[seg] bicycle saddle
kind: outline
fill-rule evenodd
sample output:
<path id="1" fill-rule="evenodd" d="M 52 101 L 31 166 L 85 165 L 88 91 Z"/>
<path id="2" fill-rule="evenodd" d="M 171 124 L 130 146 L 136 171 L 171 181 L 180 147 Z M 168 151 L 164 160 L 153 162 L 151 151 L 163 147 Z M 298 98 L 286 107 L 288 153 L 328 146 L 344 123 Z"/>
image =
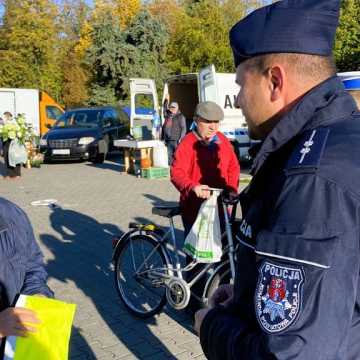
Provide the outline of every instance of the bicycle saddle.
<path id="1" fill-rule="evenodd" d="M 170 218 L 181 214 L 181 212 L 180 207 L 178 203 L 173 203 L 171 204 L 164 204 L 154 205 L 152 209 L 152 213 L 159 216 Z"/>

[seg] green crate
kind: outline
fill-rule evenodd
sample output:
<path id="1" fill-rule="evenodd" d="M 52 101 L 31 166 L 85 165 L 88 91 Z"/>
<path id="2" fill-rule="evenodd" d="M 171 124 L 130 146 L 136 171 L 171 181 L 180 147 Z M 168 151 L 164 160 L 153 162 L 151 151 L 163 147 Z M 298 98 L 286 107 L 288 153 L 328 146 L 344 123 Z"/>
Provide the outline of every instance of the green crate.
<path id="1" fill-rule="evenodd" d="M 169 177 L 169 168 L 157 167 L 149 167 L 151 168 L 146 168 L 141 170 L 141 173 L 143 178 L 152 179 L 164 178 Z"/>

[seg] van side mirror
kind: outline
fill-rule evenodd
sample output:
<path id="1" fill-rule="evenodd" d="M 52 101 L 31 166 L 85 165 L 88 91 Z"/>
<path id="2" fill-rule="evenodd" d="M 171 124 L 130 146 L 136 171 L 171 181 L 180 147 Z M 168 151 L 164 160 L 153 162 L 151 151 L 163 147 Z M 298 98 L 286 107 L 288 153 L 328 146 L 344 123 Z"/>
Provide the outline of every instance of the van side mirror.
<path id="1" fill-rule="evenodd" d="M 49 124 L 44 125 L 46 126 L 46 128 L 50 129 L 53 127 L 51 126 L 53 125 Z"/>

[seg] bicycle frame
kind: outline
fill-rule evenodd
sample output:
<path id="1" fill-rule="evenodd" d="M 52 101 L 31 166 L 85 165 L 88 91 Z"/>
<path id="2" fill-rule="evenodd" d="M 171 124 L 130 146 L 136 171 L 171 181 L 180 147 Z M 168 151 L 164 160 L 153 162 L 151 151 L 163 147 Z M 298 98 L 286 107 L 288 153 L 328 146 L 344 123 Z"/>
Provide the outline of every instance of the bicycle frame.
<path id="1" fill-rule="evenodd" d="M 159 244 L 148 254 L 141 264 L 135 269 L 135 274 L 142 277 L 145 277 L 152 282 L 159 280 L 166 286 L 170 286 L 171 281 L 178 279 L 184 282 L 189 289 L 213 267 L 214 271 L 207 280 L 200 300 L 207 301 L 206 294 L 215 276 L 220 273 L 230 265 L 230 283 L 234 283 L 235 271 L 235 265 L 234 256 L 235 250 L 232 233 L 232 223 L 236 214 L 236 205 L 233 206 L 231 216 L 228 212 L 228 205 L 222 202 L 225 224 L 225 232 L 228 243 L 223 251 L 223 255 L 227 255 L 228 259 L 218 264 L 214 268 L 214 263 L 204 264 L 203 268 L 188 282 L 184 280 L 184 273 L 191 270 L 198 263 L 194 261 L 184 267 L 181 266 L 179 251 L 176 241 L 175 228 L 173 217 L 169 217 L 169 229 L 163 231 L 154 224 L 131 224 L 130 227 L 135 227 L 117 239 L 114 245 L 113 258 L 114 259 L 118 250 L 121 250 L 120 244 L 133 236 L 142 235 L 149 236 Z M 157 269 L 146 269 L 146 263 L 151 257 L 158 247 L 163 252 L 166 262 L 166 267 Z M 172 246 L 171 252 L 172 256 L 169 253 L 168 245 Z M 212 191 L 219 191 L 219 189 L 209 189 Z"/>

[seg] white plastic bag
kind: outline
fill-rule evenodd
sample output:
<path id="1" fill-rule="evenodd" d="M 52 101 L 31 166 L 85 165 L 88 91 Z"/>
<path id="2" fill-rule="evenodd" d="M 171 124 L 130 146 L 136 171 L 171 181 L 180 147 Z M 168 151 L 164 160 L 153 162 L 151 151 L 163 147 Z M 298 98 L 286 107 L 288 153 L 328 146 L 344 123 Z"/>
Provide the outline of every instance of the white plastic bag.
<path id="1" fill-rule="evenodd" d="M 22 144 L 16 139 L 15 139 L 11 141 L 9 148 L 8 158 L 10 166 L 14 167 L 19 164 L 25 164 L 27 160 L 27 152 L 26 147 Z"/>
<path id="2" fill-rule="evenodd" d="M 222 253 L 221 234 L 218 206 L 217 203 L 218 192 L 213 192 L 210 198 L 202 204 L 199 211 L 195 222 L 185 240 L 184 245 L 184 251 L 189 255 L 200 263 L 211 263 L 220 261 Z"/>

